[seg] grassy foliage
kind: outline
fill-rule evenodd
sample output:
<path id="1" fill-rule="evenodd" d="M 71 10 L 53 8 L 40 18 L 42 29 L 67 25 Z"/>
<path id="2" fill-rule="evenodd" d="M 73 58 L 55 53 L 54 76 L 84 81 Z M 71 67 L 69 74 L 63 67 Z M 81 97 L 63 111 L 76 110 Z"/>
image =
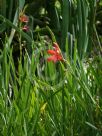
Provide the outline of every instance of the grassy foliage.
<path id="1" fill-rule="evenodd" d="M 97 21 L 100 21 L 99 16 L 96 18 L 98 4 L 102 7 L 100 3 L 96 3 L 96 1 L 86 0 L 75 0 L 71 1 L 65 0 L 64 1 L 60 0 L 59 1 L 49 0 L 39 1 L 32 1 L 19 0 L 18 2 L 10 0 L 10 4 L 7 0 L 3 0 L 0 12 L 0 35 L 1 39 L 0 58 L 0 136 L 71 136 L 102 136 L 102 100 L 101 96 L 102 94 L 102 68 L 101 47 L 102 35 L 98 32 Z M 64 58 L 64 61 L 59 61 L 55 63 L 47 61 L 48 56 L 47 51 L 48 49 L 53 50 L 53 42 L 58 42 L 60 46 L 61 52 Z M 19 18 L 21 14 L 29 16 L 29 22 L 20 22 Z M 29 26 L 29 30 L 25 31 L 21 30 L 25 25 Z M 100 46 L 92 50 L 92 46 L 97 43 Z M 97 54 L 91 54 L 98 48 Z M 10 10 L 9 14 L 6 13 Z"/>

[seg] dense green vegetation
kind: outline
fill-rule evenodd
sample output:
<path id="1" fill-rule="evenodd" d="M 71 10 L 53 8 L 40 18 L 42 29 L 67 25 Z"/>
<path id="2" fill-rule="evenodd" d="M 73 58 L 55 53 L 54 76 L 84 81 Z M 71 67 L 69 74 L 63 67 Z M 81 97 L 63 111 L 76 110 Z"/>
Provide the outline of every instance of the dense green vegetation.
<path id="1" fill-rule="evenodd" d="M 0 0 L 0 136 L 102 136 L 102 1 L 100 0 L 28 0 L 8 0 Z"/>

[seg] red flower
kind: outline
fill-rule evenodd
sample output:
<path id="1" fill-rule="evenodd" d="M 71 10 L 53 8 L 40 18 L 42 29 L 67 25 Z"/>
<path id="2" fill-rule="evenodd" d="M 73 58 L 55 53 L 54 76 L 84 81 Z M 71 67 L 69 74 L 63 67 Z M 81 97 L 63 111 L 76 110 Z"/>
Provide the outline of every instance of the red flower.
<path id="1" fill-rule="evenodd" d="M 29 26 L 25 25 L 24 25 L 22 29 L 22 30 L 27 31 L 29 31 Z"/>
<path id="2" fill-rule="evenodd" d="M 49 58 L 47 58 L 48 63 L 49 61 L 53 61 L 55 63 L 58 61 L 62 61 L 63 59 L 63 57 L 62 57 L 60 49 L 57 43 L 54 42 L 53 45 L 53 50 L 48 50 L 47 53 L 51 55 Z"/>
<path id="3" fill-rule="evenodd" d="M 21 15 L 19 18 L 20 22 L 23 22 L 28 23 L 29 21 L 29 17 L 25 15 Z"/>

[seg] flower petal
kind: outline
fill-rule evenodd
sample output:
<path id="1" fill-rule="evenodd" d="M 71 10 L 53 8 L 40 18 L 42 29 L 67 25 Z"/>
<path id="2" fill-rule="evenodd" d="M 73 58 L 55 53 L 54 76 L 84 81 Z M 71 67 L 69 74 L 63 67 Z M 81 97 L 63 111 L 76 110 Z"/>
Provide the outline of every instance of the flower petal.
<path id="1" fill-rule="evenodd" d="M 29 31 L 29 26 L 25 25 L 24 25 L 22 29 L 22 30 L 27 31 Z"/>
<path id="2" fill-rule="evenodd" d="M 55 55 L 56 53 L 56 51 L 52 50 L 48 50 L 47 53 L 51 55 Z"/>
<path id="3" fill-rule="evenodd" d="M 23 16 L 20 16 L 19 20 L 22 22 L 28 23 L 29 21 L 29 17 L 25 15 L 21 15 Z"/>
<path id="4" fill-rule="evenodd" d="M 63 57 L 59 54 L 55 57 L 57 57 L 57 60 L 63 60 Z"/>
<path id="5" fill-rule="evenodd" d="M 48 58 L 47 59 L 48 63 L 50 61 L 54 61 L 52 62 L 56 63 L 57 59 L 55 55 L 53 55 Z"/>

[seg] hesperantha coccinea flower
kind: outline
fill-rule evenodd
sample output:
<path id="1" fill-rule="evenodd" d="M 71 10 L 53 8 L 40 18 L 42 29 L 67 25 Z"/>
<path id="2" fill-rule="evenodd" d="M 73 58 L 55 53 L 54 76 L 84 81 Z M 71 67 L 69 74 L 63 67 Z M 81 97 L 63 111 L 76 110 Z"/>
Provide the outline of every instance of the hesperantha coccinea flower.
<path id="1" fill-rule="evenodd" d="M 29 26 L 28 25 L 24 25 L 22 28 L 22 30 L 27 31 L 25 32 L 29 31 Z"/>
<path id="2" fill-rule="evenodd" d="M 50 62 L 51 61 L 55 63 L 58 61 L 63 61 L 64 60 L 59 47 L 57 43 L 55 41 L 53 44 L 53 50 L 47 50 L 47 53 L 51 55 L 51 56 L 47 58 L 47 61 Z"/>
<path id="3" fill-rule="evenodd" d="M 29 17 L 27 15 L 23 14 L 22 16 L 21 14 L 19 18 L 20 22 L 24 23 L 28 23 L 29 21 Z"/>

